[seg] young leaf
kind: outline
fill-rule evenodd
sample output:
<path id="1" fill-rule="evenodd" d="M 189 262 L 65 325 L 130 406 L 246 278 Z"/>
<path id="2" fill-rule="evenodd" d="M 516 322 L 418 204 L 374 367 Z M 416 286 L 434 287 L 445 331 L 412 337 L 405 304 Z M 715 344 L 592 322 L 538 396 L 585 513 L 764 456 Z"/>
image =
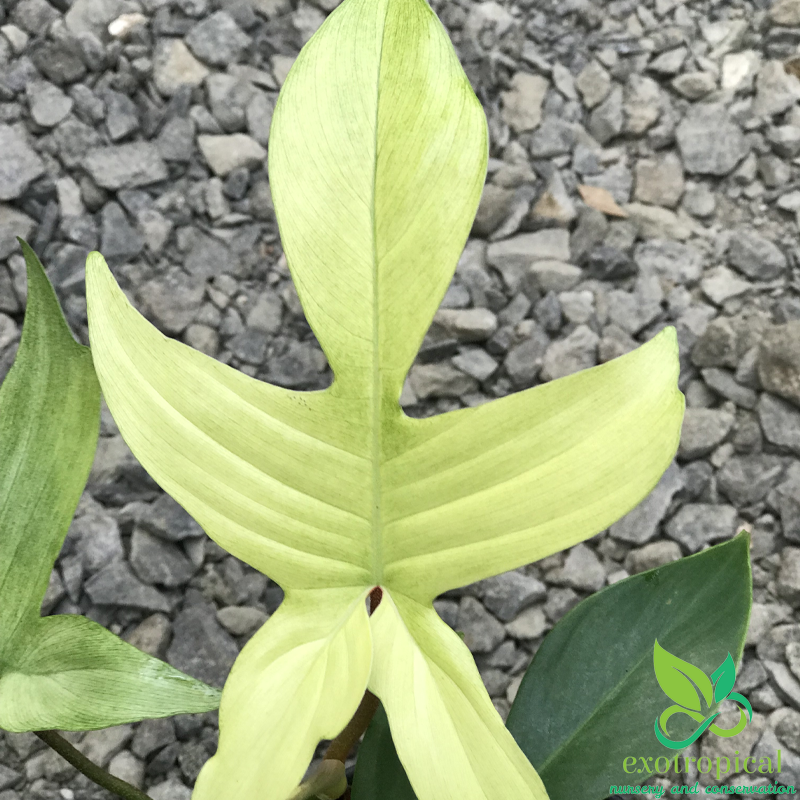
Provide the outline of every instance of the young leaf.
<path id="1" fill-rule="evenodd" d="M 731 692 L 734 686 L 736 674 L 735 665 L 730 653 L 729 652 L 725 660 L 711 675 L 711 679 L 714 684 L 714 702 L 718 703 L 725 699 Z"/>
<path id="2" fill-rule="evenodd" d="M 319 740 L 339 734 L 369 687 L 383 702 L 407 776 L 421 800 L 494 800 L 510 790 L 518 800 L 542 800 L 542 783 L 501 722 L 466 646 L 433 611 L 432 598 L 447 590 L 542 558 L 591 536 L 630 510 L 653 488 L 677 450 L 683 411 L 675 330 L 669 327 L 635 352 L 590 370 L 489 403 L 426 419 L 410 419 L 398 405 L 403 382 L 453 274 L 479 203 L 488 158 L 486 119 L 440 22 L 424 0 L 343 0 L 304 47 L 282 87 L 270 134 L 269 173 L 284 250 L 305 314 L 334 371 L 334 383 L 325 391 L 297 392 L 262 383 L 160 334 L 130 306 L 98 252 L 86 260 L 90 336 L 98 374 L 108 404 L 125 440 L 152 476 L 227 550 L 273 578 L 285 590 L 284 611 L 273 616 L 240 655 L 222 694 L 219 749 L 197 779 L 195 800 L 215 799 L 235 789 L 237 800 L 282 800 L 298 784 Z M 374 586 L 383 588 L 382 603 L 367 621 L 364 600 Z M 337 603 L 324 608 L 331 591 Z"/>
<path id="3" fill-rule="evenodd" d="M 105 727 L 145 718 L 208 710 L 217 707 L 220 693 L 136 649 L 94 622 L 79 616 L 40 617 L 40 608 L 49 577 L 90 470 L 98 437 L 100 393 L 89 349 L 74 341 L 39 259 L 26 243 L 19 239 L 26 260 L 28 280 L 28 302 L 17 359 L 0 387 L 0 728 L 16 732 L 49 729 L 81 730 Z"/>
<path id="4" fill-rule="evenodd" d="M 670 653 L 661 646 L 656 639 L 653 652 L 653 660 L 656 678 L 664 693 L 677 704 L 694 711 L 700 712 L 704 710 L 701 700 L 705 702 L 706 711 L 712 704 L 712 684 L 708 677 L 702 670 Z"/>
<path id="5" fill-rule="evenodd" d="M 673 757 L 678 753 L 661 745 L 654 735 L 654 722 L 671 702 L 662 691 L 654 673 L 652 652 L 656 638 L 672 650 L 689 655 L 700 671 L 712 669 L 726 651 L 741 659 L 752 600 L 748 534 L 743 534 L 698 554 L 618 582 L 585 600 L 563 618 L 545 638 L 522 681 L 508 717 L 507 726 L 544 781 L 551 800 L 603 800 L 610 785 L 639 783 L 650 774 L 625 774 L 622 764 L 625 757 Z M 669 724 L 678 742 L 693 733 L 698 724 L 678 713 Z"/>

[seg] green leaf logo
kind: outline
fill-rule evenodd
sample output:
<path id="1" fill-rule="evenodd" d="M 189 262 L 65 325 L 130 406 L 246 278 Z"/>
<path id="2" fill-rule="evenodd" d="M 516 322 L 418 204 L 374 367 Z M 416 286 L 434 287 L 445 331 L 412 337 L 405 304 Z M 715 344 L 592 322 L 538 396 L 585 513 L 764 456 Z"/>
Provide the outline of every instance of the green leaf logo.
<path id="1" fill-rule="evenodd" d="M 657 680 L 665 694 L 677 704 L 687 709 L 698 712 L 702 711 L 701 698 L 705 701 L 706 708 L 710 707 L 713 703 L 712 697 L 713 691 L 712 683 L 702 670 L 668 652 L 656 640 L 654 648 L 654 667 Z M 730 687 L 732 688 L 735 675 L 734 669 Z M 731 659 L 731 667 L 733 670 L 733 663 Z"/>
<path id="2" fill-rule="evenodd" d="M 730 653 L 719 667 L 712 673 L 711 680 L 700 669 L 665 650 L 656 639 L 653 655 L 656 678 L 663 691 L 675 704 L 669 707 L 655 720 L 654 727 L 656 737 L 663 745 L 676 750 L 683 749 L 695 741 L 708 729 L 716 735 L 727 738 L 739 734 L 752 718 L 752 709 L 748 700 L 740 694 L 732 691 L 735 681 L 735 665 Z M 676 713 L 684 713 L 700 724 L 691 736 L 681 741 L 670 740 L 667 733 L 668 720 Z M 710 713 L 712 707 L 727 698 L 740 705 L 740 720 L 734 728 L 724 729 L 713 723 L 719 712 Z M 702 700 L 706 710 L 702 712 Z"/>
<path id="3" fill-rule="evenodd" d="M 712 673 L 711 679 L 714 683 L 714 700 L 717 704 L 727 697 L 732 691 L 735 681 L 735 665 L 729 652 L 727 657 L 723 663 Z"/>

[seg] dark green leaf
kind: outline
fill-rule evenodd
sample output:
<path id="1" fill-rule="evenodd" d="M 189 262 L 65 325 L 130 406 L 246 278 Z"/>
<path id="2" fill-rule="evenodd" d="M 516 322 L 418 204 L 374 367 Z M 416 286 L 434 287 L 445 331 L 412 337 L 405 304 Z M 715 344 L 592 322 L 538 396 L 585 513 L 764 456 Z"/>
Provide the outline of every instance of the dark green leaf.
<path id="1" fill-rule="evenodd" d="M 653 664 L 654 640 L 709 675 L 729 651 L 740 661 L 752 602 L 748 534 L 742 534 L 730 541 L 690 557 L 625 580 L 607 588 L 578 605 L 545 638 L 523 680 L 506 724 L 544 781 L 551 800 L 598 800 L 607 797 L 610 784 L 637 784 L 650 775 L 623 772 L 624 757 L 674 757 L 678 752 L 660 745 L 654 734 L 654 721 L 670 705 L 656 679 Z M 673 740 L 681 740 L 696 730 L 698 724 L 681 713 L 669 721 Z"/>

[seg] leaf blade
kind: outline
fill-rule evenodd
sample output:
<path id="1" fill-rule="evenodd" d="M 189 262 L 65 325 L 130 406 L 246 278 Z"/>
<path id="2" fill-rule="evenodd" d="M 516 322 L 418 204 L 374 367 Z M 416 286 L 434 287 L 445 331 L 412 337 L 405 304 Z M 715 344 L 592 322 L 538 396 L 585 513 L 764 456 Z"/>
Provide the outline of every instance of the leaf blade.
<path id="1" fill-rule="evenodd" d="M 100 391 L 89 349 L 74 340 L 40 260 L 26 242 L 20 239 L 28 276 L 28 301 L 17 359 L 0 387 L 0 640 L 0 727 L 17 732 L 46 729 L 84 730 L 169 714 L 209 710 L 218 706 L 219 692 L 136 649 L 90 620 L 71 615 L 40 618 L 40 606 L 53 567 L 91 468 L 99 429 Z"/>
<path id="2" fill-rule="evenodd" d="M 700 668 L 710 670 L 724 652 L 730 651 L 741 658 L 752 599 L 748 536 L 740 535 L 730 541 L 674 563 L 621 581 L 587 599 L 566 615 L 546 637 L 524 677 L 506 724 L 544 781 L 552 800 L 568 800 L 579 790 L 587 800 L 606 798 L 609 785 L 634 783 L 649 777 L 622 773 L 624 756 L 674 756 L 676 752 L 657 744 L 652 725 L 667 705 L 652 668 L 653 639 L 657 638 L 673 650 L 689 653 Z M 581 703 L 557 704 L 560 681 L 580 689 Z M 687 720 L 672 738 L 679 740 L 695 730 L 696 724 Z"/>

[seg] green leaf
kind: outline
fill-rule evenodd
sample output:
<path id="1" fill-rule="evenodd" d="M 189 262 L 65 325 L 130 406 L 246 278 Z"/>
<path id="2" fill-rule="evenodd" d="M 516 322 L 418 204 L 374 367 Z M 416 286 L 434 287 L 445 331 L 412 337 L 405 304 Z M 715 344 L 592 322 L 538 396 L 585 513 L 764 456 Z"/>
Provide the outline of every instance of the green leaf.
<path id="1" fill-rule="evenodd" d="M 344 592 L 327 630 L 294 618 L 290 637 L 277 614 L 265 624 L 260 647 L 244 648 L 227 682 L 220 714 L 220 748 L 198 778 L 194 800 L 214 800 L 235 781 L 238 800 L 283 800 L 284 786 L 298 783 L 319 739 L 345 726 L 366 687 L 381 698 L 410 781 L 421 800 L 482 800 L 510 788 L 518 800 L 542 800 L 542 783 L 498 717 L 467 648 L 433 611 L 432 599 L 444 591 L 542 558 L 602 531 L 642 500 L 674 458 L 685 404 L 677 385 L 679 366 L 676 331 L 669 327 L 638 349 L 601 366 L 476 407 L 424 419 L 410 419 L 398 405 L 403 383 L 453 275 L 480 200 L 488 154 L 486 118 L 440 21 L 424 0 L 343 0 L 304 47 L 283 84 L 270 132 L 269 171 L 282 245 L 304 312 L 335 374 L 325 391 L 300 392 L 262 383 L 159 333 L 131 305 L 98 252 L 87 258 L 87 304 L 93 356 L 105 398 L 126 443 L 155 480 L 181 504 L 219 545 L 282 585 L 287 607 L 318 617 L 326 590 Z M 355 623 L 354 610 L 377 585 L 384 599 L 366 627 Z M 273 718 L 287 700 L 307 726 L 275 725 Z M 250 713 L 246 699 L 258 681 L 270 681 L 270 695 Z M 346 653 L 354 658 L 353 682 L 340 692 L 340 668 Z M 304 683 L 297 671 L 311 651 L 320 661 Z M 286 649 L 267 649 L 274 631 Z M 431 780 L 431 764 L 444 765 Z M 355 686 L 362 673 L 369 685 Z"/>
<path id="2" fill-rule="evenodd" d="M 26 242 L 19 240 L 26 260 L 28 280 L 27 307 L 17 359 L 0 387 L 0 727 L 13 731 L 52 729 L 80 730 L 105 727 L 145 718 L 212 709 L 218 705 L 219 692 L 129 645 L 91 620 L 69 615 L 40 618 L 40 608 L 49 577 L 91 468 L 98 436 L 100 392 L 89 349 L 74 341 L 41 263 Z"/>
<path id="3" fill-rule="evenodd" d="M 359 747 L 351 794 L 352 800 L 417 800 L 395 748 L 385 710 L 380 704 Z"/>
<path id="4" fill-rule="evenodd" d="M 598 800 L 607 797 L 609 785 L 640 783 L 650 774 L 625 774 L 622 761 L 626 756 L 675 758 L 676 752 L 661 745 L 654 735 L 654 721 L 669 705 L 655 676 L 652 656 L 655 638 L 671 650 L 684 655 L 706 673 L 728 652 L 741 659 L 752 600 L 748 534 L 743 533 L 730 541 L 679 561 L 627 579 L 605 589 L 579 604 L 554 627 L 544 640 L 522 681 L 506 725 L 543 779 L 551 800 Z M 675 714 L 673 739 L 680 741 L 694 731 L 698 724 L 682 714 Z"/>
<path id="5" fill-rule="evenodd" d="M 701 701 L 701 695 L 707 709 L 712 705 L 712 684 L 708 677 L 702 670 L 670 653 L 661 646 L 656 638 L 653 653 L 653 660 L 656 678 L 664 693 L 677 704 L 694 711 L 701 712 L 703 708 Z"/>
<path id="6" fill-rule="evenodd" d="M 729 695 L 734 686 L 736 674 L 735 664 L 729 652 L 725 660 L 711 675 L 711 679 L 714 684 L 714 702 L 719 703 Z"/>

